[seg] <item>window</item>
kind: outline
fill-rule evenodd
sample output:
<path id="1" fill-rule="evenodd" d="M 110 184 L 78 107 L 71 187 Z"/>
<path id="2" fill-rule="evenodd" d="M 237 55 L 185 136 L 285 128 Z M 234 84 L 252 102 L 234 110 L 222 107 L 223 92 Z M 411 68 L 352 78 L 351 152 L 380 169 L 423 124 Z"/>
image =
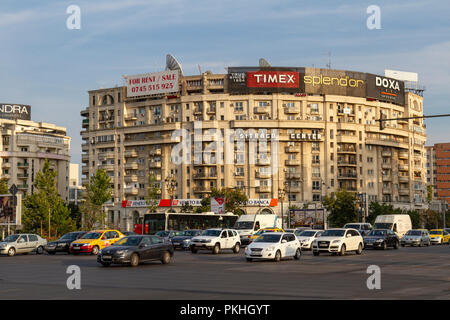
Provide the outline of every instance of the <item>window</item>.
<path id="1" fill-rule="evenodd" d="M 321 201 L 321 195 L 319 194 L 313 194 L 313 201 Z"/>
<path id="2" fill-rule="evenodd" d="M 311 113 L 319 113 L 319 107 L 317 103 L 313 103 L 315 104 L 310 104 L 311 109 Z"/>

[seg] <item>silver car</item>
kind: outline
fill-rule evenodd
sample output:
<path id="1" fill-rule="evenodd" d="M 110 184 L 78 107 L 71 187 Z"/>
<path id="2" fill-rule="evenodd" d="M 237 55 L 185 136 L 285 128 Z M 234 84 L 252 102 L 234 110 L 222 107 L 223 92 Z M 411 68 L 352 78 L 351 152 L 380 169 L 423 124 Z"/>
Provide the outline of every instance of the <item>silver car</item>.
<path id="1" fill-rule="evenodd" d="M 417 230 L 410 230 L 402 237 L 401 242 L 401 246 L 409 245 L 414 246 L 424 246 L 424 245 L 428 246 L 431 244 L 431 240 L 429 234 L 427 230 L 419 229 L 415 229 Z"/>
<path id="2" fill-rule="evenodd" d="M 34 234 L 15 234 L 9 236 L 0 242 L 0 254 L 6 254 L 9 256 L 13 256 L 17 253 L 21 253 L 26 254 L 34 251 L 38 254 L 42 254 L 44 252 L 44 248 L 47 244 L 47 240 L 42 238 L 38 235 Z"/>

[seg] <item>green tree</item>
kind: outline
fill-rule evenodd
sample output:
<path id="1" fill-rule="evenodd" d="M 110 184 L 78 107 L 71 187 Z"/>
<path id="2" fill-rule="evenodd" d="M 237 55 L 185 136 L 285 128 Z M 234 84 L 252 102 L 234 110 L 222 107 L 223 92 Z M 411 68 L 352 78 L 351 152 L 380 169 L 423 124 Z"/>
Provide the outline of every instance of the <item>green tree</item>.
<path id="1" fill-rule="evenodd" d="M 0 194 L 7 194 L 11 193 L 9 191 L 8 180 L 6 178 L 2 178 L 1 180 L 0 178 Z"/>
<path id="2" fill-rule="evenodd" d="M 357 222 L 358 215 L 355 206 L 356 199 L 354 193 L 349 192 L 344 189 L 337 192 L 331 197 L 326 196 L 323 201 L 324 206 L 330 213 L 328 217 L 328 220 L 331 226 L 336 227 L 343 227 L 346 223 Z"/>
<path id="3" fill-rule="evenodd" d="M 432 185 L 428 185 L 427 188 L 427 203 L 430 204 L 433 198 L 433 187 Z"/>
<path id="4" fill-rule="evenodd" d="M 80 208 L 77 204 L 73 203 L 69 203 L 68 207 L 70 211 L 70 216 L 71 218 L 74 222 L 77 230 L 79 230 L 81 227 L 81 213 Z"/>
<path id="5" fill-rule="evenodd" d="M 161 189 L 159 183 L 156 182 L 156 178 L 154 174 L 150 174 L 148 178 L 148 181 L 149 185 L 147 189 L 147 203 L 149 210 L 150 213 L 156 213 L 159 206 L 159 204 Z"/>
<path id="6" fill-rule="evenodd" d="M 46 160 L 42 170 L 37 173 L 34 185 L 37 192 L 25 196 L 23 201 L 24 209 L 23 223 L 25 232 L 39 232 L 43 236 L 45 233 L 50 238 L 52 235 L 56 237 L 75 229 L 75 224 L 70 215 L 70 211 L 64 203 L 57 191 L 56 182 L 57 172 L 50 168 L 50 162 Z"/>
<path id="7" fill-rule="evenodd" d="M 180 212 L 185 213 L 190 213 L 194 212 L 194 210 L 193 206 L 188 203 L 184 203 L 180 209 Z"/>
<path id="8" fill-rule="evenodd" d="M 407 214 L 410 216 L 412 227 L 413 229 L 417 229 L 421 228 L 422 220 L 420 214 L 421 213 L 417 210 L 408 210 L 403 212 L 405 213 L 403 214 Z"/>
<path id="9" fill-rule="evenodd" d="M 397 208 L 395 208 L 391 205 L 386 204 L 373 201 L 369 205 L 369 214 L 367 218 L 367 222 L 371 223 L 373 225 L 378 215 L 384 215 L 401 214 L 403 213 L 401 209 Z"/>
<path id="10" fill-rule="evenodd" d="M 102 226 L 105 222 L 105 214 L 102 207 L 104 203 L 110 200 L 112 196 L 112 189 L 110 185 L 111 182 L 109 177 L 104 169 L 98 169 L 95 174 L 91 177 L 84 193 L 84 202 L 79 206 L 84 219 L 83 227 L 88 231 L 98 224 Z"/>

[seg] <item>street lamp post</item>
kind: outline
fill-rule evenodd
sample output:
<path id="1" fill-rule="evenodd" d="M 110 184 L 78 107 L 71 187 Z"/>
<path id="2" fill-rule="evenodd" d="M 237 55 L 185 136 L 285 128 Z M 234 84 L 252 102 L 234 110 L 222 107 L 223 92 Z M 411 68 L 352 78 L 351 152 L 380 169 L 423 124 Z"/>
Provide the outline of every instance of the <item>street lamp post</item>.
<path id="1" fill-rule="evenodd" d="M 282 226 L 283 228 L 284 213 L 283 204 L 285 197 L 285 190 L 280 188 L 278 190 L 278 197 L 281 203 L 281 212 Z"/>

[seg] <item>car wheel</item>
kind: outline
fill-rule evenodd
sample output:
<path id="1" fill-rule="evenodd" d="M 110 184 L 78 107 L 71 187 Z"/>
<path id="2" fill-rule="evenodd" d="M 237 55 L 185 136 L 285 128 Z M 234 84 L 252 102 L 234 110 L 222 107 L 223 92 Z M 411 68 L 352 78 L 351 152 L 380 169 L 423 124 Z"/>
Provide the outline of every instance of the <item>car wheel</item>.
<path id="1" fill-rule="evenodd" d="M 220 246 L 217 242 L 213 248 L 212 253 L 214 254 L 218 254 L 220 250 Z"/>
<path id="2" fill-rule="evenodd" d="M 298 247 L 294 256 L 294 259 L 299 260 L 301 257 L 301 249 L 299 248 Z"/>
<path id="3" fill-rule="evenodd" d="M 383 243 L 382 249 L 385 250 L 387 249 L 387 245 L 386 241 L 384 242 Z"/>
<path id="4" fill-rule="evenodd" d="M 36 249 L 36 253 L 38 254 L 42 254 L 44 250 L 42 246 L 40 246 Z"/>
<path id="5" fill-rule="evenodd" d="M 101 265 L 104 267 L 109 267 L 111 264 L 112 263 L 102 262 L 101 261 Z"/>
<path id="6" fill-rule="evenodd" d="M 362 250 L 362 245 L 361 242 L 358 246 L 358 250 L 357 248 L 356 254 L 361 255 L 363 248 Z"/>
<path id="7" fill-rule="evenodd" d="M 246 258 L 247 263 L 248 262 L 252 262 L 254 260 L 251 258 Z"/>
<path id="8" fill-rule="evenodd" d="M 238 243 L 237 242 L 233 248 L 233 251 L 235 254 L 239 253 L 240 249 L 240 244 Z"/>
<path id="9" fill-rule="evenodd" d="M 8 251 L 8 256 L 12 257 L 13 256 L 17 253 L 16 252 L 15 248 L 10 248 Z"/>
<path id="10" fill-rule="evenodd" d="M 344 243 L 341 247 L 341 249 L 339 254 L 342 256 L 344 256 L 346 252 L 346 247 Z"/>
<path id="11" fill-rule="evenodd" d="M 93 255 L 97 255 L 99 251 L 99 247 L 98 246 L 94 246 L 91 253 Z"/>
<path id="12" fill-rule="evenodd" d="M 313 251 L 313 255 L 315 256 L 319 256 L 320 252 L 318 251 Z"/>
<path id="13" fill-rule="evenodd" d="M 196 254 L 198 250 L 193 246 L 192 245 L 190 249 L 191 251 L 191 252 L 195 254 L 195 252 Z"/>
<path id="14" fill-rule="evenodd" d="M 167 251 L 165 251 L 162 256 L 161 262 L 164 264 L 166 264 L 170 263 L 171 257 L 170 253 Z"/>
<path id="15" fill-rule="evenodd" d="M 397 241 L 395 241 L 394 245 L 394 249 L 399 249 L 399 242 Z"/>
<path id="16" fill-rule="evenodd" d="M 137 267 L 139 264 L 139 256 L 135 253 L 134 252 L 131 256 L 130 261 L 130 265 L 133 267 Z"/>
<path id="17" fill-rule="evenodd" d="M 278 250 L 275 255 L 274 261 L 277 262 L 279 262 L 281 259 L 281 252 Z"/>

